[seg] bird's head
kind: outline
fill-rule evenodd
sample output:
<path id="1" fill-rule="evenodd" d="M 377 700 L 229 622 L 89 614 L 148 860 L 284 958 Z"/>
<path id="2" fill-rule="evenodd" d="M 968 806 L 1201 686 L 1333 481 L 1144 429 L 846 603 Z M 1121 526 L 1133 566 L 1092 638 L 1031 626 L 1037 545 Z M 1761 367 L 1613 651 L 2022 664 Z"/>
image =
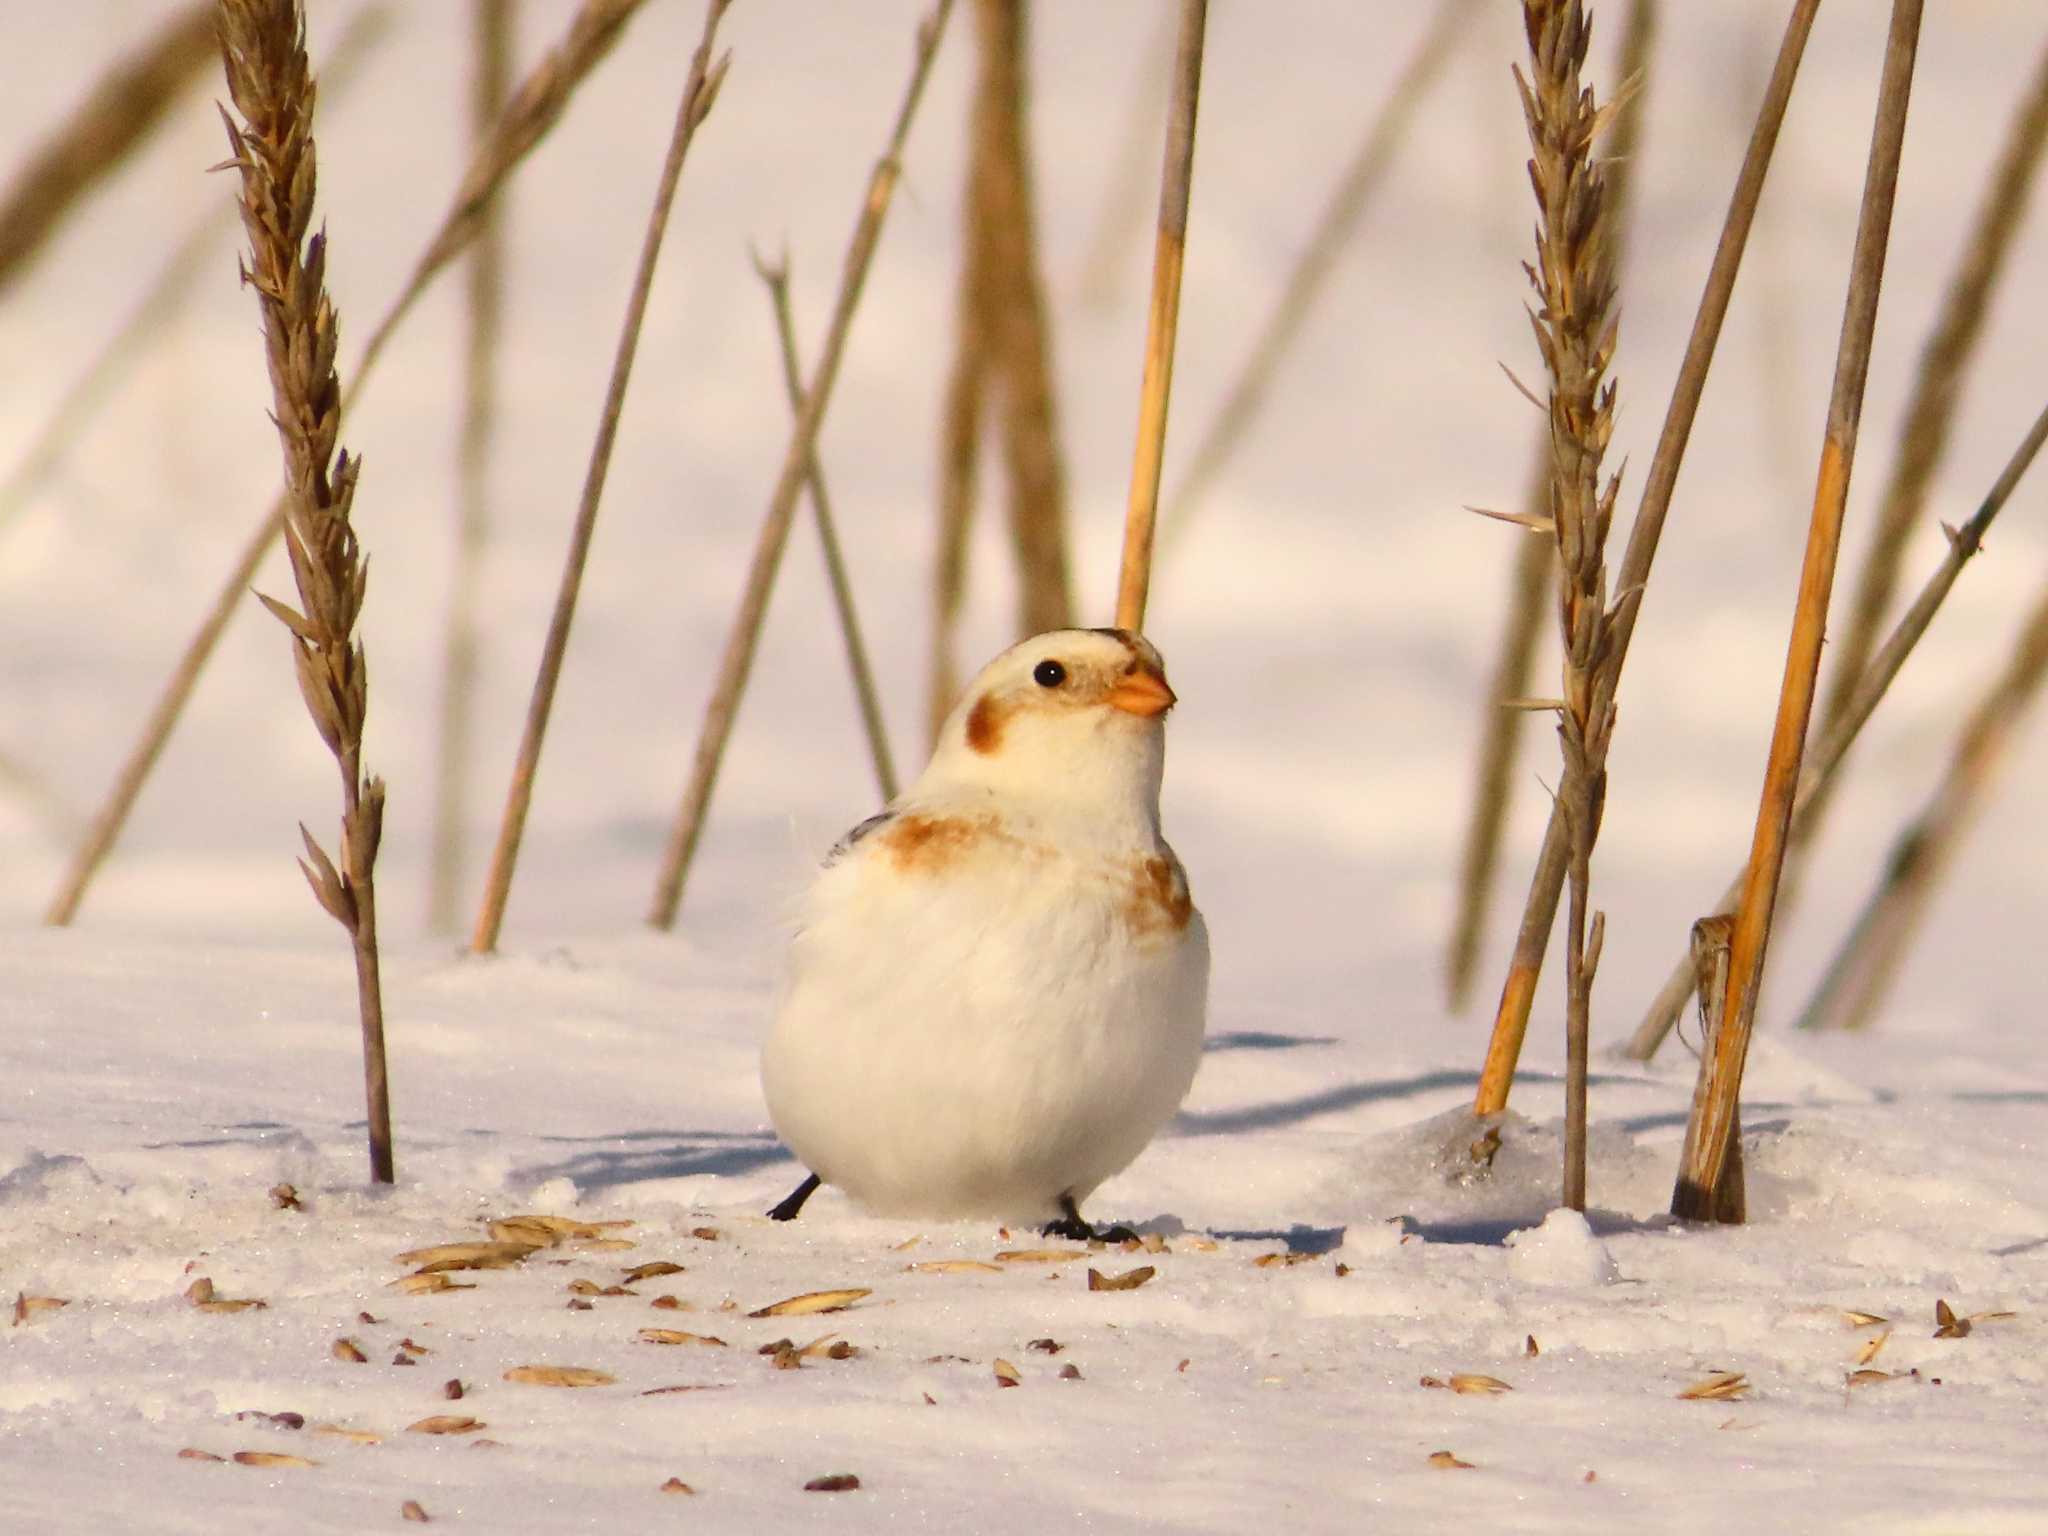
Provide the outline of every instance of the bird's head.
<path id="1" fill-rule="evenodd" d="M 1158 651 L 1143 637 L 1120 629 L 1056 630 L 1029 639 L 1000 654 L 977 675 L 943 725 L 930 763 L 920 781 L 920 789 L 983 789 L 1051 813 L 1137 817 L 1156 830 L 1164 750 L 1164 717 L 1176 701 Z"/>

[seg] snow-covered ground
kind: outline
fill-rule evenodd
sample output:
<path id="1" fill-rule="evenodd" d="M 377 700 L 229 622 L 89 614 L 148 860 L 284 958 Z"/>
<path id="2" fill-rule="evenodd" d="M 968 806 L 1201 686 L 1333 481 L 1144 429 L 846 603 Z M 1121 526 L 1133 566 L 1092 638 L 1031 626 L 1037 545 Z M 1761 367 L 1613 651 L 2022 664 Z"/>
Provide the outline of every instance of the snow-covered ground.
<path id="1" fill-rule="evenodd" d="M 2048 1247 L 2036 1157 L 2048 1062 L 2037 1032 L 2038 935 L 2048 919 L 2030 792 L 2048 764 L 2040 732 L 2021 742 L 1880 1027 L 1867 1038 L 1790 1036 L 1783 1027 L 2030 602 L 2047 552 L 2038 483 L 2025 488 L 1884 709 L 1794 921 L 1776 947 L 1745 1117 L 1753 1223 L 1739 1231 L 1672 1227 L 1664 1218 L 1692 1063 L 1680 1049 L 1646 1070 L 1603 1061 L 1595 1085 L 1591 1225 L 1554 1215 L 1559 1007 L 1548 983 L 1492 1178 L 1453 1182 L 1484 1023 L 1445 1015 L 1436 982 L 1471 750 L 1511 535 L 1461 512 L 1517 493 L 1534 429 L 1501 360 L 1527 375 L 1517 262 L 1527 235 L 1510 14 L 1489 15 L 1427 110 L 1268 417 L 1162 569 L 1150 625 L 1184 702 L 1176 711 L 1168 825 L 1216 937 L 1211 1047 L 1186 1115 L 1094 1203 L 1161 1250 L 999 1259 L 1049 1245 L 1032 1233 L 863 1219 L 828 1191 L 793 1228 L 757 1214 L 796 1177 L 763 1121 L 752 1052 L 772 997 L 783 913 L 817 853 L 874 805 L 808 548 L 794 550 L 676 934 L 638 927 L 786 414 L 747 242 L 789 249 L 812 350 L 906 62 L 911 6 L 742 1 L 728 23 L 736 52 L 720 105 L 698 140 L 648 323 L 502 953 L 489 963 L 423 933 L 459 311 L 452 284 L 422 307 L 350 423 L 369 553 L 373 763 L 392 785 L 381 867 L 400 1182 L 366 1185 L 351 967 L 292 866 L 293 822 L 332 823 L 334 776 L 290 683 L 280 634 L 252 607 L 232 628 L 126 839 L 69 931 L 36 925 L 71 837 L 277 475 L 253 313 L 223 241 L 216 275 L 69 460 L 57 482 L 0 535 L 0 754 L 40 782 L 0 796 L 0 1290 L 29 1314 L 0 1332 L 0 1531 L 393 1529 L 415 1499 L 436 1523 L 551 1532 L 688 1520 L 712 1528 L 2039 1531 Z M 1596 1032 L 1618 1038 L 1746 846 L 1823 410 L 1883 20 L 1878 6 L 1828 8 L 1818 31 L 1624 685 L 1595 897 L 1610 913 Z M 660 0 L 536 158 L 515 197 L 507 419 L 498 450 L 475 839 L 493 826 L 674 95 L 700 14 Z M 1173 447 L 1188 448 L 1427 8 L 1219 6 L 1212 18 Z M 915 133 L 823 446 L 903 757 L 920 730 L 934 423 L 950 338 L 961 123 L 972 78 L 964 14 Z M 1089 619 L 1106 607 L 1130 439 L 1146 241 L 1125 250 L 1113 299 L 1081 302 L 1084 257 L 1160 32 L 1155 6 L 1038 8 L 1038 171 L 1076 524 L 1077 591 Z M 1625 273 L 1619 451 L 1635 484 L 1781 19 L 1778 3 L 1667 7 L 1641 170 L 1641 219 Z M 2042 41 L 2030 6 L 1961 3 L 1930 16 L 1852 521 L 1888 470 L 1892 425 L 1977 189 Z M 328 100 L 319 138 L 344 335 L 360 338 L 408 268 L 459 171 L 463 12 L 403 6 L 368 77 Z M 158 257 L 227 188 L 217 121 L 200 96 L 0 301 L 0 462 L 10 463 Z M 1933 513 L 1964 517 L 2039 406 L 2048 235 L 2030 228 L 1996 308 Z M 0 137 L 16 156 L 167 0 L 83 0 L 11 23 Z M 524 1213 L 631 1223 L 408 1294 L 398 1256 Z M 994 516 L 978 542 L 970 653 L 1005 639 L 1010 597 Z M 526 1364 L 591 1367 L 609 1382 L 576 1391 L 503 1376 Z M 867 1291 L 847 1311 L 748 1315 L 807 1291 Z M 1519 885 L 1540 829 L 1539 789 L 1515 821 L 1508 887 Z M 556 6 L 526 6 L 530 56 L 559 21 Z M 1742 1391 L 1687 1401 L 1678 1394 L 1727 1371 Z M 187 1290 L 208 1278 L 217 1297 L 268 1304 L 203 1310 Z M 435 1414 L 482 1426 L 439 1436 L 406 1430 Z M 179 1457 L 285 1453 L 315 1466 Z M 632 1265 L 681 1264 L 608 1296 Z M 827 1346 L 778 1370 L 771 1343 Z M 818 1477 L 859 1477 L 859 1492 L 805 1492 Z"/>

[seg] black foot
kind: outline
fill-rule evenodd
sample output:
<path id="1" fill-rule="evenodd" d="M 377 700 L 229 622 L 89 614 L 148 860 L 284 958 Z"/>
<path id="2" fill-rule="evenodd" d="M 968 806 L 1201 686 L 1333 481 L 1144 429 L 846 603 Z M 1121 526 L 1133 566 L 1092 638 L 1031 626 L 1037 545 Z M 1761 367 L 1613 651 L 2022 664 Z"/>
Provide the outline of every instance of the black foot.
<path id="1" fill-rule="evenodd" d="M 777 1221 L 789 1221 L 796 1218 L 809 1198 L 821 1186 L 821 1179 L 815 1174 L 809 1174 L 799 1186 L 767 1213 L 770 1219 Z"/>
<path id="2" fill-rule="evenodd" d="M 1119 1243 L 1138 1240 L 1138 1234 L 1128 1226 L 1119 1224 L 1104 1228 L 1096 1228 L 1080 1216 L 1076 1203 L 1070 1194 L 1062 1194 L 1059 1202 L 1063 1216 L 1041 1227 L 1041 1234 L 1050 1237 L 1058 1237 L 1074 1241 L 1101 1241 L 1109 1243 Z"/>

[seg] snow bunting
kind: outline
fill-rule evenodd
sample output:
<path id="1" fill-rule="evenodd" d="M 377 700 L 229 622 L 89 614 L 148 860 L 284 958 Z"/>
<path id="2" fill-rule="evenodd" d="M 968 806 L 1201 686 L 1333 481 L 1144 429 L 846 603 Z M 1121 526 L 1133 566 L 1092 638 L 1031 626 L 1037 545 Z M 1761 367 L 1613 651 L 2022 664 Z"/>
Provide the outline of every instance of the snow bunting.
<path id="1" fill-rule="evenodd" d="M 1209 962 L 1207 930 L 1160 824 L 1165 715 L 1175 702 L 1157 650 L 1136 634 L 1109 629 L 1051 631 L 1006 650 L 980 673 L 947 720 L 924 774 L 881 813 L 853 828 L 829 854 L 801 909 L 786 995 L 765 1044 L 761 1076 L 771 1119 L 812 1175 L 770 1215 L 791 1220 L 820 1182 L 834 1184 L 875 1214 L 1045 1222 L 1050 1233 L 1089 1235 L 1078 1204 L 1142 1151 L 1189 1091 L 1202 1052 Z"/>

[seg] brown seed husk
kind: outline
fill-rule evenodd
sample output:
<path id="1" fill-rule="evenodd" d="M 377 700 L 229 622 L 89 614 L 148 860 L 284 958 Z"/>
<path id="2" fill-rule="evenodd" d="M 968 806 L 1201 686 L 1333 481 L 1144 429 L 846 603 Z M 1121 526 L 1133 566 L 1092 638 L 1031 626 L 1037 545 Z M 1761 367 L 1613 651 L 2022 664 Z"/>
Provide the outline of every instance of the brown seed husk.
<path id="1" fill-rule="evenodd" d="M 42 1313 L 59 1309 L 70 1304 L 68 1299 L 43 1296 L 28 1296 L 23 1293 L 18 1293 L 14 1304 L 13 1323 L 19 1325 Z"/>
<path id="2" fill-rule="evenodd" d="M 695 1491 L 692 1487 L 678 1478 L 671 1475 L 660 1487 L 659 1491 L 670 1494 L 692 1495 Z"/>
<path id="3" fill-rule="evenodd" d="M 659 1345 L 697 1345 L 711 1347 L 727 1347 L 727 1341 L 717 1337 L 680 1330 L 649 1327 L 640 1329 L 637 1335 L 641 1341 Z"/>
<path id="4" fill-rule="evenodd" d="M 1849 1310 L 1844 1314 L 1850 1326 L 1855 1327 L 1877 1326 L 1885 1324 L 1890 1321 L 1887 1317 L 1863 1311 Z"/>
<path id="5" fill-rule="evenodd" d="M 834 1492 L 859 1490 L 861 1486 L 858 1476 L 853 1474 L 834 1474 L 808 1480 L 804 1486 L 804 1491 Z"/>
<path id="6" fill-rule="evenodd" d="M 1439 1450 L 1430 1454 L 1428 1460 L 1431 1467 L 1443 1470 L 1474 1469 L 1474 1464 L 1461 1459 L 1449 1450 Z"/>
<path id="7" fill-rule="evenodd" d="M 406 1251 L 396 1256 L 397 1262 L 416 1266 L 420 1274 L 455 1270 L 508 1268 L 522 1261 L 543 1246 L 535 1242 L 495 1240 L 449 1243 Z"/>
<path id="8" fill-rule="evenodd" d="M 1143 1265 L 1118 1275 L 1107 1275 L 1091 1267 L 1087 1272 L 1087 1288 L 1091 1291 L 1122 1291 L 1133 1290 L 1142 1286 L 1156 1276 L 1155 1266 Z"/>
<path id="9" fill-rule="evenodd" d="M 209 1313 L 230 1314 L 267 1308 L 267 1302 L 260 1299 L 239 1299 L 216 1298 L 195 1304 L 198 1310 Z"/>
<path id="10" fill-rule="evenodd" d="M 1079 1248 L 1068 1248 L 1060 1249 L 1042 1248 L 1038 1249 L 1010 1250 L 995 1253 L 995 1260 L 1000 1263 L 1056 1263 L 1087 1257 L 1087 1250 Z"/>
<path id="11" fill-rule="evenodd" d="M 628 1284 L 637 1283 L 649 1278 L 685 1273 L 684 1266 L 668 1261 L 653 1261 L 631 1267 L 623 1272 L 623 1278 Z"/>
<path id="12" fill-rule="evenodd" d="M 219 1463 L 224 1462 L 227 1458 L 196 1448 L 188 1447 L 180 1450 L 177 1454 L 179 1459 L 185 1459 Z"/>
<path id="13" fill-rule="evenodd" d="M 1446 1386 L 1455 1393 L 1470 1395 L 1496 1395 L 1514 1390 L 1511 1385 L 1492 1376 L 1476 1373 L 1456 1373 L 1447 1378 Z"/>
<path id="14" fill-rule="evenodd" d="M 349 1428 L 330 1423 L 311 1425 L 311 1432 L 342 1439 L 357 1444 L 372 1445 L 381 1443 L 382 1437 L 374 1432 Z"/>
<path id="15" fill-rule="evenodd" d="M 574 1388 L 593 1387 L 613 1384 L 617 1379 L 606 1372 L 590 1368 L 536 1364 L 514 1367 L 503 1373 L 503 1379 L 508 1382 L 544 1386 Z"/>
<path id="16" fill-rule="evenodd" d="M 651 1307 L 664 1310 L 695 1310 L 690 1308 L 677 1297 L 671 1294 L 665 1294 L 652 1300 Z"/>
<path id="17" fill-rule="evenodd" d="M 1009 1388 L 1021 1386 L 1022 1382 L 1021 1374 L 1014 1364 L 1005 1359 L 998 1357 L 993 1362 L 993 1373 L 999 1388 Z"/>
<path id="18" fill-rule="evenodd" d="M 401 1515 L 406 1521 L 418 1523 L 430 1523 L 430 1517 L 418 1501 L 414 1500 L 405 1500 L 401 1506 Z"/>
<path id="19" fill-rule="evenodd" d="M 872 1294 L 870 1288 L 845 1288 L 798 1294 L 749 1313 L 751 1318 L 763 1318 L 773 1316 L 806 1315 L 839 1311 Z"/>
<path id="20" fill-rule="evenodd" d="M 331 1354 L 335 1359 L 350 1363 L 366 1363 L 367 1356 L 357 1343 L 349 1338 L 344 1337 L 336 1339 L 331 1347 Z"/>
<path id="21" fill-rule="evenodd" d="M 442 1414 L 428 1416 L 406 1426 L 407 1431 L 432 1435 L 460 1435 L 472 1433 L 485 1427 L 484 1422 L 471 1416 Z"/>
<path id="22" fill-rule="evenodd" d="M 947 1274 L 970 1273 L 1001 1273 L 1000 1266 L 982 1261 L 967 1259 L 950 1259 L 918 1262 L 905 1266 L 909 1272 Z"/>
<path id="23" fill-rule="evenodd" d="M 294 1185 L 287 1183 L 281 1183 L 270 1188 L 268 1195 L 274 1206 L 282 1210 L 301 1211 L 303 1207 L 299 1194 Z"/>
<path id="24" fill-rule="evenodd" d="M 1862 1343 L 1855 1357 L 1855 1364 L 1860 1367 L 1868 1365 L 1885 1347 L 1891 1335 L 1889 1329 Z"/>
<path id="25" fill-rule="evenodd" d="M 1751 1388 L 1744 1372 L 1719 1372 L 1691 1385 L 1676 1395 L 1682 1400 L 1734 1400 L 1745 1396 Z"/>
<path id="26" fill-rule="evenodd" d="M 235 1463 L 246 1466 L 274 1468 L 310 1468 L 318 1466 L 317 1462 L 304 1458 L 284 1453 L 251 1450 L 235 1452 L 231 1458 Z"/>

